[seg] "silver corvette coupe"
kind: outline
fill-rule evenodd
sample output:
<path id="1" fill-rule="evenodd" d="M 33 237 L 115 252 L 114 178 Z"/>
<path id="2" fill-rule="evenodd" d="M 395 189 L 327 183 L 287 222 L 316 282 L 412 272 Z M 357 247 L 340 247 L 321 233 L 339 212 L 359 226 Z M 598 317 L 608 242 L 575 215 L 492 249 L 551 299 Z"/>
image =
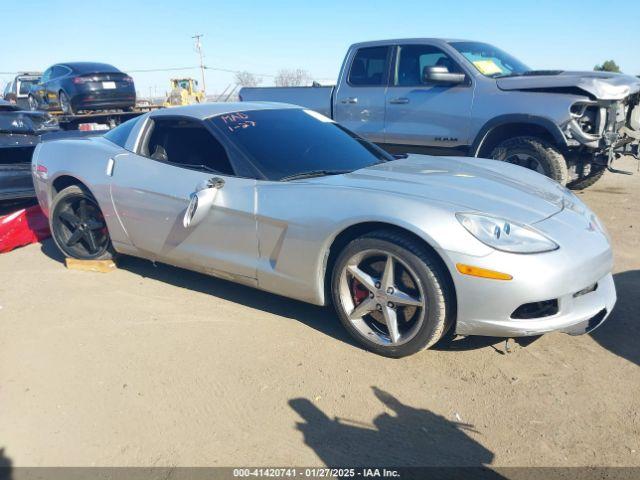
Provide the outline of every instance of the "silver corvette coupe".
<path id="1" fill-rule="evenodd" d="M 577 334 L 593 330 L 605 320 L 617 300 L 612 276 L 612 253 L 606 231 L 596 216 L 574 195 L 554 181 L 524 168 L 491 160 L 390 155 L 322 115 L 294 106 L 273 103 L 205 104 L 154 111 L 126 122 L 101 137 L 53 141 L 38 145 L 33 156 L 33 176 L 39 202 L 49 218 L 55 243 L 66 256 L 82 259 L 104 259 L 120 253 L 187 268 L 318 305 L 332 304 L 348 332 L 366 347 L 383 355 L 400 358 L 435 344 L 448 332 L 461 335 L 528 336 L 554 331 Z"/>

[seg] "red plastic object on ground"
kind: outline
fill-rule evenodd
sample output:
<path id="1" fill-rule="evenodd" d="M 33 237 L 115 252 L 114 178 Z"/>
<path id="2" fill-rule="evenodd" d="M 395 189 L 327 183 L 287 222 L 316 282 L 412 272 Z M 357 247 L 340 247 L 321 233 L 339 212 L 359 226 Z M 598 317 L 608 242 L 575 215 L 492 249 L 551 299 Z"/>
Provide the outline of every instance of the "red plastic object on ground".
<path id="1" fill-rule="evenodd" d="M 48 220 L 42 211 L 40 207 L 36 206 L 21 209 L 11 214 L 0 217 L 0 253 L 8 252 L 16 248 L 43 240 L 50 236 Z"/>

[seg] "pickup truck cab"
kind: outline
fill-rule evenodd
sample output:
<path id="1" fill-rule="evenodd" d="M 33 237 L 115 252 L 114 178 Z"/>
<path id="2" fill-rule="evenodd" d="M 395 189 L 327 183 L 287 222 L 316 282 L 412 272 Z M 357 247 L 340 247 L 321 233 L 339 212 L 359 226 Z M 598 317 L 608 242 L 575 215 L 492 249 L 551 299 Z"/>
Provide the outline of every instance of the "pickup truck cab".
<path id="1" fill-rule="evenodd" d="M 428 39 L 403 39 L 358 43 L 350 47 L 344 60 L 336 86 L 243 88 L 239 94 L 241 101 L 263 101 L 293 103 L 319 112 L 393 153 L 420 153 L 483 157 L 506 161 L 536 170 L 572 188 L 585 188 L 599 179 L 607 168 L 616 171 L 610 164 L 623 153 L 637 156 L 640 137 L 640 79 L 630 76 L 606 72 L 570 72 L 558 70 L 533 70 L 507 53 L 486 43 L 460 40 Z"/>

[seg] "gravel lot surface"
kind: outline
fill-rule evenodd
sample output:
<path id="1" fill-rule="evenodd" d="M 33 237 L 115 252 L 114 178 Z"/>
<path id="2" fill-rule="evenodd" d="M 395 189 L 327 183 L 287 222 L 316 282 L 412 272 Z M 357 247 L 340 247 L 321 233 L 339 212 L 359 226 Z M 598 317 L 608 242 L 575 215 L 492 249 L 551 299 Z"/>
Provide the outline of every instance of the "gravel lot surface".
<path id="1" fill-rule="evenodd" d="M 0 451 L 15 466 L 117 466 L 372 465 L 413 465 L 576 466 L 593 465 L 640 466 L 640 173 L 631 177 L 607 173 L 602 181 L 580 195 L 601 217 L 613 238 L 618 305 L 607 323 L 590 335 L 575 337 L 555 333 L 513 346 L 507 354 L 503 339 L 467 338 L 397 361 L 370 354 L 352 343 L 330 311 L 182 270 L 131 258 L 122 259 L 119 270 L 106 274 L 66 270 L 51 240 L 0 256 Z M 636 170 L 635 162 L 626 159 L 620 167 Z"/>

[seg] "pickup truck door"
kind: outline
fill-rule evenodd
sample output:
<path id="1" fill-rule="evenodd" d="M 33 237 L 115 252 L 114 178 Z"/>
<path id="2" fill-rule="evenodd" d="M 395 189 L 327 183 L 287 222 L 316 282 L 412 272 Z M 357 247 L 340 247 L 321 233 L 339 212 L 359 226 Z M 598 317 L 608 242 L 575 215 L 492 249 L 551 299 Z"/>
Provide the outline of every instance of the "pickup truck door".
<path id="1" fill-rule="evenodd" d="M 347 58 L 334 95 L 334 119 L 349 129 L 371 141 L 378 142 L 384 142 L 385 99 L 388 81 L 391 46 L 379 46 L 361 48 L 351 53 Z"/>
<path id="2" fill-rule="evenodd" d="M 237 177 L 224 169 L 226 173 L 216 173 L 186 166 L 185 164 L 229 165 L 228 160 L 220 161 L 214 159 L 227 154 L 208 129 L 196 127 L 203 124 L 194 120 L 165 120 L 161 131 L 157 120 L 155 127 L 157 135 L 152 132 L 144 141 L 153 152 L 151 156 L 129 152 L 111 159 L 106 174 L 111 177 L 111 195 L 116 212 L 130 242 L 140 256 L 151 259 L 231 279 L 244 284 L 255 285 L 258 250 L 255 214 L 255 179 Z M 185 226 L 193 195 L 200 193 L 195 209 L 207 208 L 193 212 L 198 221 Z M 194 123 L 193 128 L 185 122 Z"/>
<path id="3" fill-rule="evenodd" d="M 453 148 L 471 145 L 469 135 L 474 86 L 469 75 L 448 55 L 437 47 L 427 44 L 402 45 L 395 48 L 394 71 L 386 95 L 385 144 L 407 146 L 406 151 L 411 152 L 411 147 Z M 466 73 L 465 83 L 457 84 L 431 83 L 423 79 L 424 67 L 447 67 L 450 73 Z"/>

